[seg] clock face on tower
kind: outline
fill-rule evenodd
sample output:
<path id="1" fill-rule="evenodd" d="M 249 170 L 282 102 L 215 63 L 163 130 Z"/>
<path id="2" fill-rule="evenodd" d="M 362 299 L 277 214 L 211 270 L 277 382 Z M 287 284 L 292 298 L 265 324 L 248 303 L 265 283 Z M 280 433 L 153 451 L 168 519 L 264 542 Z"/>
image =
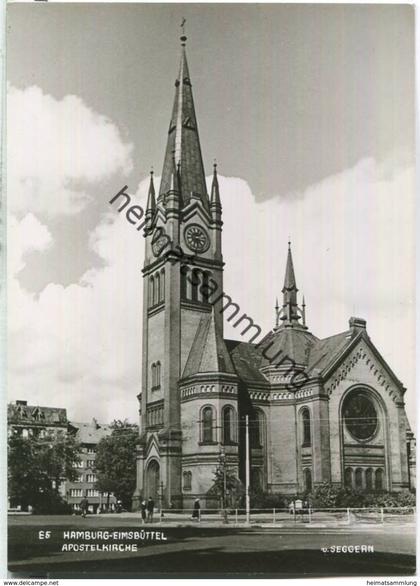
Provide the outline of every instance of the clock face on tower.
<path id="1" fill-rule="evenodd" d="M 184 231 L 184 237 L 187 245 L 192 251 L 200 253 L 207 251 L 210 245 L 210 241 L 208 236 L 206 232 L 200 225 L 196 224 L 189 224 Z"/>

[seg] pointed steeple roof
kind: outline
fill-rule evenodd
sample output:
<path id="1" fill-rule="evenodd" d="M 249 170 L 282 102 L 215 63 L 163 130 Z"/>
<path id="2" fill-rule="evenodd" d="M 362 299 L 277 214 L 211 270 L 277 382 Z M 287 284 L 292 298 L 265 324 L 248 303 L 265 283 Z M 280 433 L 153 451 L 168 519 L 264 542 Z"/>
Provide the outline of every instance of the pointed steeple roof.
<path id="1" fill-rule="evenodd" d="M 299 308 L 297 300 L 297 294 L 298 290 L 295 277 L 290 241 L 289 241 L 285 276 L 283 290 L 282 288 L 283 298 L 283 303 L 282 308 L 279 312 L 276 308 L 276 327 L 279 328 L 279 322 L 282 322 L 283 326 L 290 327 L 300 326 L 299 321 L 304 315 L 304 309 Z M 305 324 L 302 326 L 306 328 Z"/>
<path id="2" fill-rule="evenodd" d="M 204 169 L 203 165 L 191 84 L 185 48 L 186 36 L 181 36 L 182 48 L 179 72 L 175 85 L 175 95 L 172 114 L 169 129 L 165 156 L 159 193 L 159 198 L 171 190 L 171 177 L 173 173 L 173 156 L 180 175 L 182 192 L 181 200 L 184 207 L 189 201 L 192 193 L 199 194 L 201 200 L 208 210 L 208 200 Z"/>
<path id="3" fill-rule="evenodd" d="M 155 192 L 153 177 L 154 172 L 151 169 L 150 176 L 150 181 L 148 195 L 146 211 L 147 212 L 153 213 L 154 212 L 156 207 Z"/>
<path id="4" fill-rule="evenodd" d="M 217 164 L 218 163 L 214 162 L 213 169 L 213 178 L 212 183 L 210 203 L 211 207 L 216 207 L 221 208 L 221 204 L 220 197 L 218 180 L 217 173 Z"/>
<path id="5" fill-rule="evenodd" d="M 211 313 L 206 316 L 202 317 L 188 358 L 183 373 L 183 378 L 201 373 L 220 373 L 235 374 L 235 370 L 232 363 L 230 356 L 222 336 L 217 327 L 214 314 L 214 306 Z"/>
<path id="6" fill-rule="evenodd" d="M 287 290 L 291 291 L 292 290 L 298 291 L 296 284 L 292 255 L 291 248 L 291 244 L 289 240 L 288 245 L 288 252 L 287 259 L 285 276 L 284 285 L 282 291 L 283 293 Z"/>

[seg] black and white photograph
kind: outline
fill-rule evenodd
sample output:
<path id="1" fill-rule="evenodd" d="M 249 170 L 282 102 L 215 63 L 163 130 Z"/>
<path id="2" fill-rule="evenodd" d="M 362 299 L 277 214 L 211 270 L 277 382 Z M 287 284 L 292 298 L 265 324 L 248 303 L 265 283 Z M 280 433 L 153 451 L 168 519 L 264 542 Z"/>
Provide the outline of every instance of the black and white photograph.
<path id="1" fill-rule="evenodd" d="M 12 579 L 185 578 L 363 579 L 385 585 L 383 578 L 402 577 L 398 584 L 416 585 L 415 208 L 415 9 L 411 4 L 367 4 L 38 2 L 9 2 L 6 17 L 7 76 L 5 215 L 7 222 L 7 487 L 7 576 Z"/>

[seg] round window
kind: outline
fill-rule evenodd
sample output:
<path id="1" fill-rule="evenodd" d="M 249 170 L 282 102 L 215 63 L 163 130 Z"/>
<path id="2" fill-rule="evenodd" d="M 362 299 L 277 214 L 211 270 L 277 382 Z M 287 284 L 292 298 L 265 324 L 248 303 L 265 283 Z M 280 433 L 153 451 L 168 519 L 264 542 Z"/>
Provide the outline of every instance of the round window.
<path id="1" fill-rule="evenodd" d="M 354 391 L 345 400 L 343 406 L 343 417 L 348 431 L 356 440 L 366 440 L 373 436 L 377 429 L 378 425 L 378 421 L 376 409 L 373 402 L 364 391 Z"/>

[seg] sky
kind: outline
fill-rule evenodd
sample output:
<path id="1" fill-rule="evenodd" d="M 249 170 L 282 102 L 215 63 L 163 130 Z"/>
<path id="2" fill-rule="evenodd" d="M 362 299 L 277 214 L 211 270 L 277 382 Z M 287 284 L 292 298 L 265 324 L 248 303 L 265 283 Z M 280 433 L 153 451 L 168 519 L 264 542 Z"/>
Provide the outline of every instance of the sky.
<path id="1" fill-rule="evenodd" d="M 214 157 L 218 162 L 224 224 L 225 291 L 267 332 L 274 326 L 274 304 L 282 289 L 288 242 L 291 238 L 297 285 L 306 296 L 308 328 L 320 338 L 346 330 L 350 316 L 365 317 L 371 338 L 407 389 L 406 398 L 410 422 L 414 421 L 414 8 L 402 5 L 345 5 L 53 4 L 36 3 L 8 5 L 8 136 L 7 140 L 8 234 L 8 387 L 10 400 L 26 399 L 29 403 L 66 408 L 69 419 L 110 421 L 116 418 L 137 420 L 137 398 L 141 386 L 142 236 L 107 203 L 124 184 L 143 207 L 151 165 L 159 183 L 180 55 L 179 24 L 186 17 L 187 51 L 205 167 L 209 175 Z M 225 336 L 238 338 L 240 333 L 226 325 Z"/>

